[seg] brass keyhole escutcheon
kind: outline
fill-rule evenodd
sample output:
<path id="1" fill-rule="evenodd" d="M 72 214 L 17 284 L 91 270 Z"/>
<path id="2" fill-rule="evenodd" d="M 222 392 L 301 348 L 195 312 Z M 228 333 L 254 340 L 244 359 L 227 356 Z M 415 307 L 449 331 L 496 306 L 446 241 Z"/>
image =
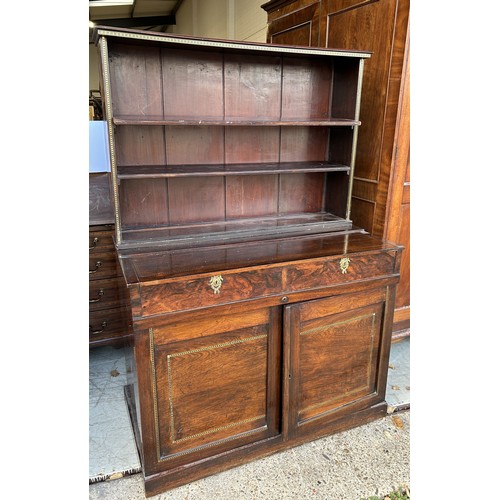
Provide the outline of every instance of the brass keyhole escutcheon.
<path id="1" fill-rule="evenodd" d="M 221 275 L 215 275 L 217 276 L 212 276 L 209 281 L 210 286 L 214 292 L 214 294 L 219 294 L 222 285 L 223 279 Z"/>
<path id="2" fill-rule="evenodd" d="M 340 260 L 340 268 L 342 272 L 342 274 L 346 274 L 350 263 L 350 259 L 347 257 L 345 257 Z"/>

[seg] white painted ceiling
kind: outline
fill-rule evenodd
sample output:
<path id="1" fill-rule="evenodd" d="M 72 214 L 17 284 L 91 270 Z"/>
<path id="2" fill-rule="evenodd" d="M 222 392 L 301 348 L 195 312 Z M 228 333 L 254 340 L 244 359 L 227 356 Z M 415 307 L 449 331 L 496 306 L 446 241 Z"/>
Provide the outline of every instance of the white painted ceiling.
<path id="1" fill-rule="evenodd" d="M 159 31 L 164 32 L 171 25 L 175 24 L 175 14 L 183 0 L 89 0 L 89 20 L 95 25 L 103 25 L 117 27 L 133 28 L 145 30 Z"/>

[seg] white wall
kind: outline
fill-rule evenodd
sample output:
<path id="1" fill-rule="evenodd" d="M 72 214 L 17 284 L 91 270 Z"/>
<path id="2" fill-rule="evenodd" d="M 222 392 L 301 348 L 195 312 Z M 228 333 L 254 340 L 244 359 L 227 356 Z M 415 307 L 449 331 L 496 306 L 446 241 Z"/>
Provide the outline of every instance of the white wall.
<path id="1" fill-rule="evenodd" d="M 207 37 L 262 42 L 266 42 L 267 20 L 267 14 L 261 7 L 263 0 L 184 0 L 176 14 L 176 25 L 172 27 L 171 33 Z"/>

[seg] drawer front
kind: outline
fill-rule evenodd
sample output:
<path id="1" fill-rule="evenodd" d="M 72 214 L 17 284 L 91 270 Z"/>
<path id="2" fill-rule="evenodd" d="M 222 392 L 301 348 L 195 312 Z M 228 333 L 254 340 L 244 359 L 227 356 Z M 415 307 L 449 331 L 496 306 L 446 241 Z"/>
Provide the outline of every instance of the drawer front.
<path id="1" fill-rule="evenodd" d="M 356 254 L 347 258 L 340 256 L 334 258 L 316 259 L 291 264 L 287 263 L 280 265 L 268 266 L 255 270 L 223 272 L 219 275 L 205 275 L 201 278 L 191 276 L 184 279 L 178 279 L 152 285 L 143 285 L 140 290 L 140 300 L 134 304 L 134 316 L 143 317 L 186 310 L 193 310 L 220 305 L 224 305 L 242 301 L 315 290 L 358 281 L 377 279 L 395 275 L 396 252 L 381 252 L 370 254 Z"/>
<path id="2" fill-rule="evenodd" d="M 196 309 L 208 307 L 277 294 L 282 293 L 282 268 L 267 268 L 256 270 L 240 272 L 226 273 L 198 278 L 175 281 L 159 285 L 145 286 L 141 289 L 141 299 L 142 316 L 173 312 L 189 309 Z"/>
<path id="3" fill-rule="evenodd" d="M 114 249 L 113 236 L 113 230 L 93 230 L 91 229 L 89 233 L 89 250 L 90 254 L 102 252 L 103 250 L 107 250 Z"/>
<path id="4" fill-rule="evenodd" d="M 94 280 L 89 282 L 89 310 L 92 311 L 107 309 L 120 306 L 120 293 L 118 281 L 115 277 L 110 279 Z"/>
<path id="5" fill-rule="evenodd" d="M 89 342 L 117 338 L 126 335 L 127 332 L 124 311 L 120 308 L 114 308 L 101 311 L 91 311 L 89 314 Z"/>
<path id="6" fill-rule="evenodd" d="M 320 288 L 351 282 L 358 280 L 371 279 L 390 275 L 394 273 L 395 260 L 395 253 L 384 253 L 386 252 L 364 255 L 356 255 L 347 257 L 340 257 L 324 261 L 318 261 L 294 265 L 287 267 L 286 274 L 285 291 L 290 292 Z"/>
<path id="7" fill-rule="evenodd" d="M 89 258 L 89 280 L 99 280 L 105 278 L 109 278 L 116 277 L 117 273 L 117 268 L 116 270 L 117 262 L 116 255 L 114 251 L 110 252 L 91 254 Z"/>

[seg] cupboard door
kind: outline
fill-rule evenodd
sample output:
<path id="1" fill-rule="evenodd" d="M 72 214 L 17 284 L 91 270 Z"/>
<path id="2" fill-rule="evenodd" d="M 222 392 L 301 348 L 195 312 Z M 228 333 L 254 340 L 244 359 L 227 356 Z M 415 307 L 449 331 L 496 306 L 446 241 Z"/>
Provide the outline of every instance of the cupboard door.
<path id="1" fill-rule="evenodd" d="M 373 291 L 339 296 L 287 306 L 285 310 L 285 343 L 289 345 L 289 358 L 285 360 L 285 390 L 288 394 L 288 419 L 287 428 L 290 435 L 300 434 L 328 424 L 347 413 L 365 408 L 384 400 L 389 347 L 385 315 L 385 305 L 389 289 L 384 288 Z"/>
<path id="2" fill-rule="evenodd" d="M 161 327 L 150 329 L 151 363 L 151 381 L 153 386 L 154 410 L 153 414 L 156 439 L 154 454 L 162 469 L 173 467 L 218 454 L 233 448 L 274 436 L 279 433 L 280 383 L 279 371 L 280 365 L 281 321 L 279 308 L 267 308 L 226 317 L 216 314 L 204 319 L 187 320 Z"/>

